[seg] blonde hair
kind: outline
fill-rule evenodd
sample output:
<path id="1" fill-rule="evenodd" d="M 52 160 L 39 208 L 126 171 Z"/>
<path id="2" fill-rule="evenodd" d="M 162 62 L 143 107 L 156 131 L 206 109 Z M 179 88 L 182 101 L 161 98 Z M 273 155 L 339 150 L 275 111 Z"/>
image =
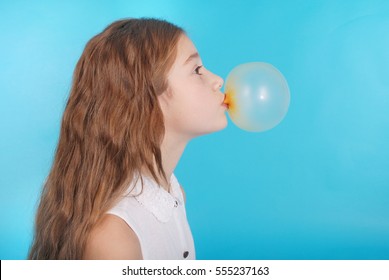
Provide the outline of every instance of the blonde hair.
<path id="1" fill-rule="evenodd" d="M 63 116 L 59 140 L 53 164 L 44 186 L 36 217 L 34 239 L 29 254 L 29 259 L 81 259 L 89 233 L 105 212 L 110 209 L 128 187 L 135 174 L 146 168 L 158 183 L 160 175 L 166 179 L 162 165 L 160 146 L 164 135 L 163 115 L 158 102 L 158 95 L 167 89 L 167 73 L 175 60 L 177 43 L 184 30 L 166 21 L 154 19 L 127 19 L 114 22 L 88 42 L 76 66 L 70 95 Z"/>

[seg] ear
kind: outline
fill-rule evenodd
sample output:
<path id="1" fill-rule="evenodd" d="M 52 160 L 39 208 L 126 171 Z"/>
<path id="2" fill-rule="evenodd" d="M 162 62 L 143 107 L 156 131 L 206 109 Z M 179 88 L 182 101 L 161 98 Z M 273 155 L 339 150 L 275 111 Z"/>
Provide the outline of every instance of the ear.
<path id="1" fill-rule="evenodd" d="M 163 112 L 166 112 L 167 107 L 168 108 L 172 98 L 173 98 L 173 96 L 172 91 L 168 87 L 163 93 L 158 96 L 158 100 L 161 108 Z"/>

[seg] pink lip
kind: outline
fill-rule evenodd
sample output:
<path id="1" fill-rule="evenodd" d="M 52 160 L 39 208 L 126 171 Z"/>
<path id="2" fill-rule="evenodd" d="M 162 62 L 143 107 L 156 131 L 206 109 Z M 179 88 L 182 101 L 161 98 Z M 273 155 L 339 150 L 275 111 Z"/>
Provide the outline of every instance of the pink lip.
<path id="1" fill-rule="evenodd" d="M 229 108 L 228 103 L 226 101 L 226 96 L 225 94 L 222 102 L 221 105 L 227 109 Z"/>

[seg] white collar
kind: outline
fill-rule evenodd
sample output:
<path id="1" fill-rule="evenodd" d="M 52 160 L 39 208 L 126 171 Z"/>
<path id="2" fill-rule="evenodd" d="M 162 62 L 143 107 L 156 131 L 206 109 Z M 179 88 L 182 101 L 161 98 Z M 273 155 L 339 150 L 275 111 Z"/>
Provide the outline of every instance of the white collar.
<path id="1" fill-rule="evenodd" d="M 159 186 L 153 179 L 146 176 L 140 176 L 135 179 L 135 185 L 132 190 L 135 195 L 135 199 L 144 207 L 150 212 L 161 222 L 165 223 L 169 221 L 173 214 L 174 209 L 183 205 L 183 197 L 181 189 L 176 177 L 172 174 L 170 181 L 170 193 L 166 191 L 163 187 Z"/>

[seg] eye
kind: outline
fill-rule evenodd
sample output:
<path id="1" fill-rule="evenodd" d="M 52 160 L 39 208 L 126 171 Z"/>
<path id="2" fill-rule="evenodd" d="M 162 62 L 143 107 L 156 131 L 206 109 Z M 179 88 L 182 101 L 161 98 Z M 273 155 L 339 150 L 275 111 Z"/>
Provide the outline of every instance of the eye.
<path id="1" fill-rule="evenodd" d="M 198 66 L 197 66 L 194 71 L 195 74 L 198 75 L 202 75 L 202 73 L 200 73 L 200 69 L 204 66 L 202 65 Z"/>

